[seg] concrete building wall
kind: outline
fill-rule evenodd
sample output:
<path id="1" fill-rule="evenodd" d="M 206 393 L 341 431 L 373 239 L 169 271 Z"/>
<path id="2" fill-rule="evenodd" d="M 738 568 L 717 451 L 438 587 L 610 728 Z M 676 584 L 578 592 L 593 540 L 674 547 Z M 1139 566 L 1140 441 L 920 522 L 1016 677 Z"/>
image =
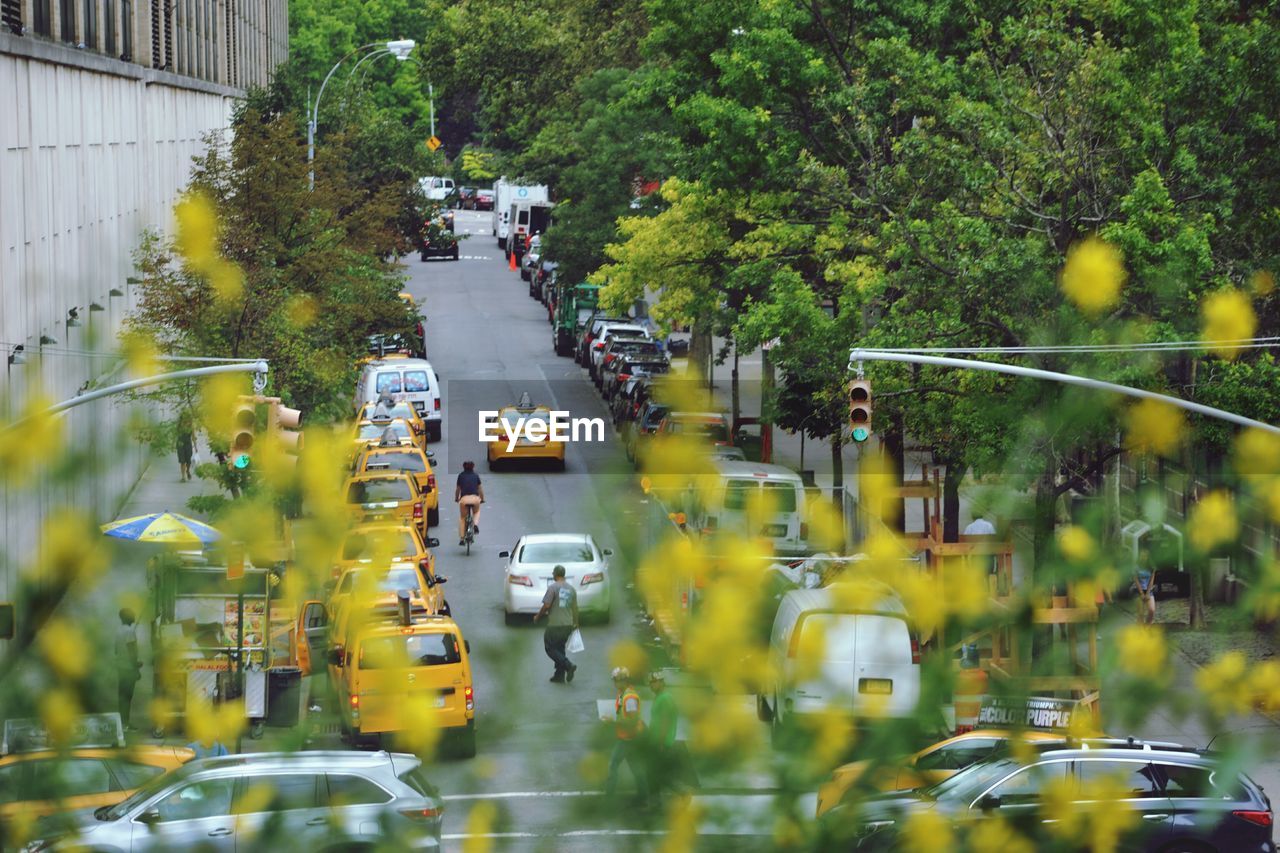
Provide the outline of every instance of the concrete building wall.
<path id="1" fill-rule="evenodd" d="M 0 351 L 6 355 L 6 372 L 0 375 L 0 415 L 13 416 L 37 389 L 52 401 L 70 398 L 89 383 L 104 385 L 125 379 L 120 359 L 97 355 L 116 349 L 117 334 L 134 303 L 132 255 L 145 229 L 171 230 L 172 206 L 189 179 L 192 158 L 204 152 L 208 134 L 227 134 L 234 103 L 248 83 L 265 83 L 272 67 L 284 58 L 287 28 L 283 0 L 178 0 L 186 41 L 175 53 L 190 73 L 180 74 L 102 54 L 107 45 L 101 14 L 114 10 L 116 48 L 122 43 L 122 7 L 138 12 L 131 43 L 149 47 L 149 12 L 161 4 L 97 1 L 96 51 L 59 43 L 58 2 L 49 3 L 54 38 L 0 32 L 0 295 Z M 50 475 L 19 484 L 0 478 L 0 600 L 8 600 L 15 571 L 30 563 L 44 519 L 59 507 L 74 506 L 105 522 L 113 516 L 147 461 L 136 441 L 119 446 L 114 439 L 124 434 L 128 407 L 106 399 L 69 411 L 63 421 L 71 446 L 60 457 L 88 449 L 104 462 L 104 476 L 78 479 L 73 487 Z M 253 58 L 228 52 L 227 21 L 246 31 L 236 45 L 237 52 L 256 46 Z M 274 10 L 273 35 L 252 32 L 253 13 Z M 23 0 L 23 13 L 29 15 L 36 0 Z M 69 310 L 76 309 L 79 325 L 68 324 Z M 200 40 L 207 42 L 202 60 L 196 56 Z M 219 83 L 234 77 L 239 85 Z"/>

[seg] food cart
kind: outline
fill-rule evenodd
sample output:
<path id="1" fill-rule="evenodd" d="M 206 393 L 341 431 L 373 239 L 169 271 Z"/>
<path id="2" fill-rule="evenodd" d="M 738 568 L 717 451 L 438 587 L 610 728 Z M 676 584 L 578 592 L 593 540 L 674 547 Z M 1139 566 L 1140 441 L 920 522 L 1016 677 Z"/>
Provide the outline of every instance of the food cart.
<path id="1" fill-rule="evenodd" d="M 155 695 L 173 717 L 184 716 L 191 703 L 211 705 L 234 699 L 243 699 L 246 716 L 252 724 L 251 737 L 260 734 L 260 727 L 268 711 L 268 676 L 273 668 L 293 666 L 293 655 L 270 642 L 277 633 L 273 621 L 294 621 L 288 613 L 273 614 L 272 593 L 279 580 L 278 570 L 247 565 L 229 577 L 227 567 L 215 552 L 197 553 L 182 552 L 156 560 L 149 574 L 150 591 L 155 605 L 155 618 L 151 626 L 152 647 L 156 655 Z M 160 733 L 173 720 L 156 720 Z"/>

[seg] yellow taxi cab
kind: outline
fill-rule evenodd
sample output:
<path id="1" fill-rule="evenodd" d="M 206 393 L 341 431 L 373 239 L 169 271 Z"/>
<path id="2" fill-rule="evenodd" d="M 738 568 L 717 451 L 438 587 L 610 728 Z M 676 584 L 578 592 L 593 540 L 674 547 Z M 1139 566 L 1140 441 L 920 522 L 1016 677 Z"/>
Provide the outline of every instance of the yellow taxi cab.
<path id="1" fill-rule="evenodd" d="M 868 779 L 869 787 L 877 791 L 885 792 L 931 786 L 946 779 L 977 761 L 984 759 L 1015 736 L 1027 743 L 1062 741 L 1065 735 L 1049 731 L 1026 730 L 1015 734 L 1007 730 L 977 729 L 946 739 L 917 752 L 898 765 L 875 766 L 869 761 L 852 762 L 835 768 L 830 779 L 819 787 L 816 814 L 820 816 L 839 803 L 846 793 L 869 772 L 875 774 Z"/>
<path id="2" fill-rule="evenodd" d="M 358 619 L 352 618 L 341 634 L 336 631 L 328 656 L 330 680 L 336 689 L 342 732 L 356 742 L 406 730 L 425 706 L 434 716 L 435 724 L 456 739 L 459 752 L 468 757 L 475 755 L 475 700 L 469 645 L 455 621 L 447 616 L 430 614 L 412 605 L 408 596 L 399 596 L 397 606 L 371 608 Z"/>
<path id="3" fill-rule="evenodd" d="M 407 563 L 419 564 L 423 560 L 434 560 L 428 548 L 438 540 L 423 537 L 415 526 L 409 525 L 381 524 L 356 525 L 347 532 L 340 551 L 333 565 L 332 580 L 336 581 L 343 571 L 349 568 L 376 564 Z"/>
<path id="4" fill-rule="evenodd" d="M 184 747 L 153 745 L 126 746 L 119 714 L 86 715 L 77 721 L 76 731 L 89 734 L 78 741 L 79 745 L 63 750 L 49 749 L 47 736 L 38 720 L 8 720 L 4 726 L 4 753 L 0 760 L 0 823 L 7 825 L 16 819 L 29 820 L 54 813 L 117 804 L 150 780 L 193 759 L 195 752 Z"/>
<path id="5" fill-rule="evenodd" d="M 438 588 L 439 582 L 436 576 L 433 557 L 427 556 L 415 562 L 397 560 L 380 564 L 355 565 L 342 570 L 327 599 L 327 610 L 331 618 L 335 618 L 339 610 L 349 602 L 356 602 L 366 607 L 394 604 L 398 590 L 406 590 L 431 613 L 443 612 L 444 606 L 443 594 Z"/>
<path id="6" fill-rule="evenodd" d="M 359 524 L 383 523 L 413 525 L 425 538 L 426 530 L 425 498 L 412 475 L 396 472 L 357 474 L 349 477 L 344 485 L 343 494 L 353 520 Z"/>
<path id="7" fill-rule="evenodd" d="M 431 461 L 435 454 L 417 447 L 400 445 L 388 447 L 374 445 L 368 447 L 357 455 L 352 466 L 352 474 L 388 471 L 409 474 L 416 480 L 425 497 L 427 512 L 427 527 L 433 527 L 439 524 L 439 492 Z"/>
<path id="8" fill-rule="evenodd" d="M 551 438 L 551 410 L 545 406 L 527 406 L 511 405 L 500 410 L 497 417 L 498 423 L 490 429 L 489 434 L 497 439 L 487 444 L 487 459 L 490 470 L 495 470 L 503 463 L 527 460 L 549 460 L 563 470 L 565 466 L 565 442 Z M 513 442 L 509 437 L 508 432 L 515 437 Z"/>
<path id="9" fill-rule="evenodd" d="M 420 437 L 420 445 L 424 446 L 426 427 L 425 422 L 411 403 L 406 400 L 397 400 L 387 408 L 387 414 L 382 417 L 374 417 L 378 404 L 375 402 L 365 403 L 356 412 L 356 422 L 379 422 L 389 419 L 403 419 L 408 421 L 415 435 Z"/>
<path id="10" fill-rule="evenodd" d="M 360 421 L 356 424 L 353 435 L 353 447 L 356 454 L 370 446 L 382 444 L 387 445 L 393 443 L 402 446 L 422 446 L 408 421 L 401 418 L 394 418 L 388 421 Z"/>

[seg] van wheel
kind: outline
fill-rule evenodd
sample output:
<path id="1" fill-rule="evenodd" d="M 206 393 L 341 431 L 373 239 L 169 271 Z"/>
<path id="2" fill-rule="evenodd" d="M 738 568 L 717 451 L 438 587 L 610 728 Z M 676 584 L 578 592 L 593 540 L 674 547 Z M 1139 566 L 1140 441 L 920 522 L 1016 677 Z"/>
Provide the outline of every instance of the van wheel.
<path id="1" fill-rule="evenodd" d="M 452 252 L 451 256 L 452 260 L 457 261 L 459 260 L 459 248 L 455 245 Z"/>
<path id="2" fill-rule="evenodd" d="M 757 715 L 759 720 L 763 722 L 772 722 L 774 717 L 773 711 L 765 700 L 763 695 L 757 694 Z"/>
<path id="3" fill-rule="evenodd" d="M 470 720 L 464 729 L 456 735 L 456 746 L 457 754 L 462 758 L 474 758 L 477 753 L 475 726 L 474 720 Z"/>
<path id="4" fill-rule="evenodd" d="M 427 523 L 428 527 L 434 527 L 439 525 L 439 512 L 438 507 L 434 509 L 428 509 L 427 516 Z"/>

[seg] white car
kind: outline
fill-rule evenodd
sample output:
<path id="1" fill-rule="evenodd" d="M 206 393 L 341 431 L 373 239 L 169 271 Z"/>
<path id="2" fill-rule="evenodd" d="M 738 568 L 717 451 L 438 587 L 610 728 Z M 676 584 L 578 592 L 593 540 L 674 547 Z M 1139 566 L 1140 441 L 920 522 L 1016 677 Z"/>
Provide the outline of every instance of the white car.
<path id="1" fill-rule="evenodd" d="M 629 322 L 616 322 L 602 325 L 589 351 L 589 360 L 588 369 L 592 379 L 596 378 L 602 359 L 604 349 L 611 337 L 622 337 L 644 339 L 651 339 L 648 331 L 644 326 Z"/>
<path id="2" fill-rule="evenodd" d="M 599 548 L 591 535 L 570 533 L 528 534 L 520 538 L 512 550 L 499 552 L 499 556 L 508 559 L 503 576 L 504 601 L 507 624 L 514 624 L 520 616 L 533 616 L 540 610 L 547 587 L 552 583 L 554 566 L 563 565 L 566 571 L 566 580 L 577 592 L 579 610 L 584 622 L 590 613 L 603 622 L 609 621 L 611 596 L 607 557 L 611 556 L 612 550 Z"/>

